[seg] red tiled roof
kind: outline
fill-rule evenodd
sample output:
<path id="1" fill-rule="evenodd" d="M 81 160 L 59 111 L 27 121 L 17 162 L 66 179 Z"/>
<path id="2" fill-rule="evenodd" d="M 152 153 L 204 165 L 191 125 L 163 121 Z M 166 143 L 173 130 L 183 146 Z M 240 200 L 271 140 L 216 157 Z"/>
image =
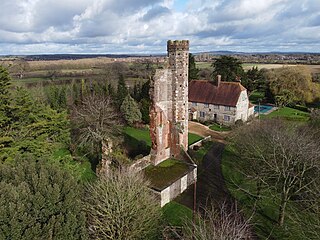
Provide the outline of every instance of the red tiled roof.
<path id="1" fill-rule="evenodd" d="M 207 103 L 209 104 L 229 106 L 236 106 L 239 97 L 242 91 L 247 90 L 238 82 L 220 82 L 219 87 L 215 85 L 215 83 L 211 81 L 203 80 L 194 80 L 189 83 L 189 102 Z"/>

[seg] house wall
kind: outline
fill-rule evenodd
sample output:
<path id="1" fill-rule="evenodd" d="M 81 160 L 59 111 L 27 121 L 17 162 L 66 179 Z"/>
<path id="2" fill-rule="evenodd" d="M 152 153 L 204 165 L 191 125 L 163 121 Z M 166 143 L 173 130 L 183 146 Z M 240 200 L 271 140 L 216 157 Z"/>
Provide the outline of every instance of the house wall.
<path id="1" fill-rule="evenodd" d="M 245 122 L 247 121 L 249 116 L 248 111 L 249 101 L 246 89 L 245 91 L 242 91 L 240 95 L 236 106 L 237 110 L 236 112 L 235 121 L 239 120 L 243 120 L 241 121 Z"/>
<path id="2" fill-rule="evenodd" d="M 236 107 L 231 107 L 220 105 L 207 104 L 201 103 L 196 103 L 189 102 L 189 109 L 192 107 L 197 110 L 196 115 L 196 119 L 203 121 L 216 121 L 225 125 L 230 125 L 234 124 L 237 120 L 242 119 L 243 122 L 247 121 L 249 117 L 253 114 L 253 108 L 248 109 L 249 104 L 249 100 L 247 94 L 247 90 L 241 92 Z M 202 112 L 204 113 L 204 118 L 201 113 Z M 216 119 L 214 118 L 216 113 Z"/>
<path id="3" fill-rule="evenodd" d="M 209 104 L 208 105 L 203 103 L 196 103 L 196 105 L 192 104 L 194 103 L 189 102 L 189 108 L 193 107 L 197 110 L 196 115 L 196 119 L 201 120 L 199 121 L 215 120 L 220 123 L 226 124 L 227 125 L 235 123 L 236 109 L 235 107 L 227 107 L 227 109 L 226 106 Z M 225 116 L 229 116 L 230 120 L 229 121 L 225 121 Z M 201 112 L 204 112 L 204 118 L 202 115 L 201 117 Z M 215 117 L 215 113 L 216 115 L 216 120 Z"/>

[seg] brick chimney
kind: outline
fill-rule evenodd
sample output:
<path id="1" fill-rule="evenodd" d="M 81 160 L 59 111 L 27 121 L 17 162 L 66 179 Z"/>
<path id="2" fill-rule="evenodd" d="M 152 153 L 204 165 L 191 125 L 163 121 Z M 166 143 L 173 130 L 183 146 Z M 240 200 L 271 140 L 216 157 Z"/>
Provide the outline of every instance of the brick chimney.
<path id="1" fill-rule="evenodd" d="M 217 75 L 216 82 L 216 86 L 219 87 L 221 82 L 221 75 Z"/>

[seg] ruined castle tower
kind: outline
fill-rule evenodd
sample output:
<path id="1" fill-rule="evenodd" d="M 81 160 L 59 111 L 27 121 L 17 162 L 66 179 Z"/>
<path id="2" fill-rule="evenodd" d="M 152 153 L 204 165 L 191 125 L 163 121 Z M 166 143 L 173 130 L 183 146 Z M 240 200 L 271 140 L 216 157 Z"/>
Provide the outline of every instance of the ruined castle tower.
<path id="1" fill-rule="evenodd" d="M 189 41 L 185 40 L 180 41 L 167 41 L 168 60 L 168 68 L 166 69 L 157 70 L 151 84 L 150 94 L 152 101 L 152 105 L 150 109 L 150 133 L 152 141 L 152 148 L 151 152 L 152 160 L 155 165 L 171 157 L 175 158 L 178 157 L 182 149 L 186 151 L 188 147 L 188 79 Z"/>

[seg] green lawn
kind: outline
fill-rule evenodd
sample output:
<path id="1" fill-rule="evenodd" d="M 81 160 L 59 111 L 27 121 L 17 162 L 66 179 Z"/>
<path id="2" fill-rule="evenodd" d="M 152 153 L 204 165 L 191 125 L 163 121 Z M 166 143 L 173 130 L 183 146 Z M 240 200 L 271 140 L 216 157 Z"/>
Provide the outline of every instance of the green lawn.
<path id="1" fill-rule="evenodd" d="M 191 221 L 193 216 L 193 213 L 191 209 L 185 206 L 174 201 L 171 201 L 171 202 L 165 205 L 162 209 L 166 223 L 167 223 L 172 226 L 182 226 L 187 221 Z"/>
<path id="2" fill-rule="evenodd" d="M 217 131 L 230 131 L 231 129 L 231 127 L 222 125 L 215 123 L 212 124 L 208 127 L 212 130 Z"/>
<path id="3" fill-rule="evenodd" d="M 141 129 L 130 127 L 125 127 L 124 129 L 124 133 L 134 138 L 139 141 L 145 141 L 147 145 L 151 147 L 151 141 L 150 134 L 148 129 Z"/>
<path id="4" fill-rule="evenodd" d="M 149 129 L 139 129 L 131 127 L 125 127 L 124 129 L 124 133 L 134 138 L 139 141 L 145 141 L 150 148 L 151 145 L 151 141 L 150 136 Z M 202 137 L 198 135 L 191 133 L 189 133 L 188 136 L 188 144 L 190 145 L 202 139 Z"/>
<path id="5" fill-rule="evenodd" d="M 198 135 L 193 133 L 189 133 L 188 136 L 188 145 L 190 145 L 202 139 L 204 138 Z"/>
<path id="6" fill-rule="evenodd" d="M 282 107 L 284 108 L 279 108 L 279 109 L 274 111 L 267 115 L 260 115 L 261 118 L 271 118 L 278 117 L 282 118 L 286 120 L 295 121 L 308 121 L 310 117 L 310 114 L 299 110 L 287 107 Z"/>
<path id="7" fill-rule="evenodd" d="M 150 165 L 146 168 L 143 170 L 146 177 L 151 183 L 151 187 L 155 188 L 153 189 L 161 190 L 168 186 L 175 181 L 188 172 L 190 168 L 189 167 L 186 163 L 176 160 L 172 159 L 168 159 L 161 163 L 156 166 L 152 165 Z"/>
<path id="8" fill-rule="evenodd" d="M 265 95 L 263 92 L 254 91 L 250 94 L 249 98 L 250 102 L 254 104 L 258 104 L 258 101 L 264 99 Z"/>
<path id="9" fill-rule="evenodd" d="M 222 172 L 228 188 L 231 193 L 237 200 L 247 217 L 253 217 L 251 222 L 254 224 L 254 229 L 260 240 L 261 239 L 288 239 L 292 240 L 309 239 L 317 239 L 313 230 L 313 224 L 318 221 L 316 215 L 306 211 L 306 209 L 297 203 L 290 202 L 287 206 L 285 224 L 282 228 L 278 226 L 277 222 L 279 209 L 278 211 L 279 195 L 278 197 L 273 191 L 275 190 L 261 190 L 261 198 L 257 198 L 255 197 L 257 186 L 255 181 L 244 176 L 241 170 L 246 163 L 245 161 L 238 158 L 234 153 L 231 147 L 227 146 L 223 154 L 222 163 Z"/>

